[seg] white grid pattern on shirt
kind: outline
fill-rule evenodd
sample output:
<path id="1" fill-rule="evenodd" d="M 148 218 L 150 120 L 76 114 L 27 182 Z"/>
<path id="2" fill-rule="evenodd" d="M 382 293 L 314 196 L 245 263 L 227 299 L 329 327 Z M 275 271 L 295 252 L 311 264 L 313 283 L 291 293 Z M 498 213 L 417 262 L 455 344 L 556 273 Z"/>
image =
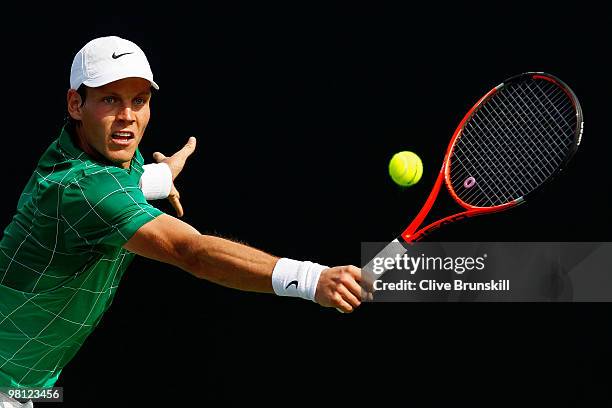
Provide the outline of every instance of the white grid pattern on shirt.
<path id="1" fill-rule="evenodd" d="M 84 327 L 92 327 L 87 322 L 103 295 L 107 293 L 110 299 L 113 290 L 118 286 L 113 284 L 127 254 L 127 250 L 122 250 L 114 260 L 102 257 L 89 269 L 89 273 L 77 288 L 63 284 L 62 288 L 68 289 L 74 292 L 66 301 L 57 313 L 43 307 L 34 301 L 40 294 L 36 294 L 29 296 L 24 295 L 24 302 L 13 310 L 7 315 L 2 314 L 1 324 L 8 320 L 28 339 L 10 356 L 0 356 L 5 361 L 0 364 L 0 369 L 9 363 L 29 370 L 17 381 L 22 382 L 30 372 L 55 372 L 64 354 L 60 355 L 53 369 L 36 366 L 55 350 L 70 347 L 64 344 L 81 332 Z M 34 286 L 34 290 L 42 278 L 58 278 L 48 272 L 56 253 L 67 254 L 57 250 L 57 235 L 60 229 L 59 224 L 63 222 L 91 247 L 96 246 L 78 233 L 77 225 L 83 218 L 72 224 L 60 213 L 59 206 L 60 187 L 58 189 L 58 199 L 56 209 L 56 217 L 48 216 L 40 211 L 36 213 L 56 220 L 56 235 L 54 244 L 52 249 L 33 239 L 31 233 L 26 234 L 24 240 L 17 248 L 12 256 L 4 254 L 12 260 L 1 279 L 0 284 L 8 272 L 12 262 L 17 263 L 21 266 L 36 272 L 39 276 Z M 92 206 L 78 182 L 84 177 L 76 179 L 67 184 L 62 183 L 69 172 L 58 182 L 49 178 L 55 170 L 55 164 L 50 174 L 44 176 L 37 171 L 38 176 L 47 182 L 65 188 L 74 183 L 78 186 L 84 200 L 90 208 L 87 214 L 94 213 L 100 220 L 114 231 L 118 232 L 127 241 L 127 237 L 122 234 L 117 225 L 113 225 L 103 218 L 95 209 L 100 203 L 113 194 L 119 192 L 125 193 L 140 209 L 129 217 L 128 221 L 140 213 L 147 213 L 152 219 L 156 217 L 144 208 L 129 194 L 129 190 L 139 188 L 131 186 L 124 186 L 109 170 L 108 166 L 91 165 L 79 159 L 80 154 L 76 159 L 88 167 L 102 167 L 97 171 L 86 176 L 90 176 L 102 172 L 109 174 L 119 185 L 118 189 L 106 195 Z M 33 336 L 29 335 L 16 325 L 11 316 L 29 302 L 49 314 L 50 320 L 40 331 Z M 22 244 L 29 239 L 50 253 L 49 261 L 42 272 L 34 270 L 16 260 L 17 255 Z M 58 319 L 75 325 L 77 329 L 72 335 L 67 337 L 59 344 L 54 346 L 40 340 L 41 335 Z M 92 295 L 94 299 L 90 309 L 80 322 L 69 319 L 61 315 L 80 292 Z M 50 349 L 31 366 L 20 365 L 14 361 L 22 350 L 32 341 L 39 342 Z M 104 290 L 95 291 L 84 288 L 89 279 L 93 276 L 99 263 L 105 261 L 116 263 L 120 260 L 118 264 L 112 269 L 113 273 L 107 275 L 103 286 Z M 65 157 L 64 152 L 60 150 Z"/>

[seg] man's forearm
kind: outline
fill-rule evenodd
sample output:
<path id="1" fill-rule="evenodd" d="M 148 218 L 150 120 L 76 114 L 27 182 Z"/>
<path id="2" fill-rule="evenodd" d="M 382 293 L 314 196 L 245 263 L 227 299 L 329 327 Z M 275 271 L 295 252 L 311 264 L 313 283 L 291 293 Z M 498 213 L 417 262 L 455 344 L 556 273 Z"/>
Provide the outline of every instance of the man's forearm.
<path id="1" fill-rule="evenodd" d="M 273 292 L 271 276 L 278 258 L 257 249 L 222 238 L 206 235 L 197 235 L 187 244 L 181 257 L 184 261 L 181 267 L 195 276 L 212 281 L 221 285 L 242 290 L 260 292 Z"/>
<path id="2" fill-rule="evenodd" d="M 314 300 L 320 274 L 327 266 L 307 261 L 302 262 L 286 258 L 281 259 L 254 248 L 225 239 L 213 236 L 200 234 L 195 228 L 176 218 L 163 214 L 142 226 L 124 245 L 127 250 L 145 257 L 177 266 L 197 277 L 208 280 L 224 286 L 247 291 L 264 292 L 272 292 L 281 296 L 291 296 Z"/>

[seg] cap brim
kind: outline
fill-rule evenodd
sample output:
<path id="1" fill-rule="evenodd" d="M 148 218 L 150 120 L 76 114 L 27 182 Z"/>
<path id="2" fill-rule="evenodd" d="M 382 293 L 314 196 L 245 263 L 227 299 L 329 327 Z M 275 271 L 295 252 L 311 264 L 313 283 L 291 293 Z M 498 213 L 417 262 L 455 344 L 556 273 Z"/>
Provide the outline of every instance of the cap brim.
<path id="1" fill-rule="evenodd" d="M 149 81 L 154 89 L 159 90 L 159 86 L 150 78 L 140 75 L 132 73 L 124 73 L 120 74 L 114 73 L 87 80 L 82 83 L 89 87 L 100 87 L 119 80 L 132 77 L 137 78 L 141 78 Z"/>

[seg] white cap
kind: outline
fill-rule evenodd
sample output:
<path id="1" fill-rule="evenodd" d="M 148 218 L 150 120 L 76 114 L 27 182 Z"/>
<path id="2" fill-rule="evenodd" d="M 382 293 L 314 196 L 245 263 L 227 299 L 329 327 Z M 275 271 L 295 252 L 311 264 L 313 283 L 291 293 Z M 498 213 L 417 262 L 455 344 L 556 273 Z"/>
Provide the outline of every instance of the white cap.
<path id="1" fill-rule="evenodd" d="M 147 59 L 142 49 L 132 42 L 115 36 L 97 38 L 87 43 L 75 56 L 72 64 L 70 78 L 70 85 L 72 89 L 77 89 L 82 84 L 91 87 L 99 87 L 114 81 L 130 77 L 137 77 L 149 80 L 155 89 L 159 89 L 158 85 L 153 81 L 153 75 Z"/>

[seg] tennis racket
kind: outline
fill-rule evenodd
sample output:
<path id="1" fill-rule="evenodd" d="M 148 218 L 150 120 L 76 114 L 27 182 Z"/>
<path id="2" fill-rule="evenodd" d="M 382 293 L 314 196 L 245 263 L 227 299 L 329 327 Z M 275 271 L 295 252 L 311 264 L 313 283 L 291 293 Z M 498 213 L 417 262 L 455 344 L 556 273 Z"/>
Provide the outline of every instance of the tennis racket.
<path id="1" fill-rule="evenodd" d="M 583 130 L 583 115 L 578 99 L 572 90 L 557 77 L 543 72 L 528 72 L 511 77 L 489 91 L 468 111 L 459 124 L 450 141 L 438 176 L 430 194 L 421 210 L 400 236 L 379 253 L 376 257 L 390 257 L 407 252 L 410 243 L 420 240 L 440 226 L 469 217 L 507 210 L 523 203 L 550 181 L 565 167 L 576 151 L 581 141 Z M 463 210 L 421 227 L 438 196 L 443 182 L 451 196 Z M 363 268 L 367 274 L 371 274 L 371 263 Z"/>

